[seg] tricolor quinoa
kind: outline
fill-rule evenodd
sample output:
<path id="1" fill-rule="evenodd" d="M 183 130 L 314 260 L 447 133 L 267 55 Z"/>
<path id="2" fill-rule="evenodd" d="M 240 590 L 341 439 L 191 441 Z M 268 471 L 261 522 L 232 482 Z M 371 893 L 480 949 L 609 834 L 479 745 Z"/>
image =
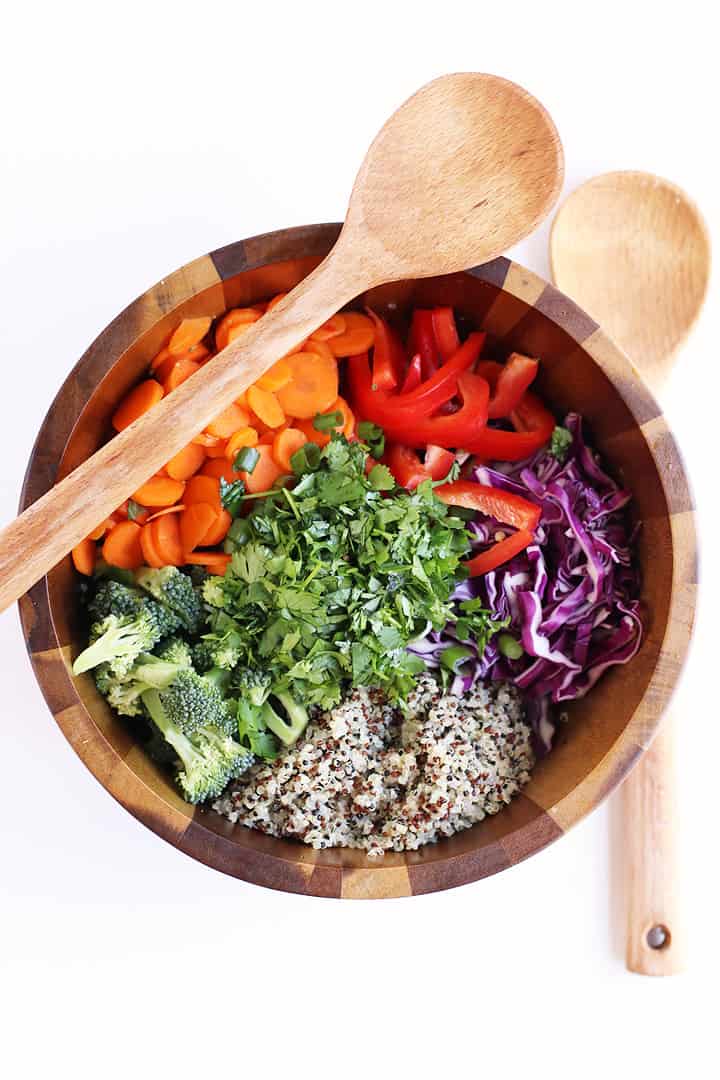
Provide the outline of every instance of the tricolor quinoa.
<path id="1" fill-rule="evenodd" d="M 338 847 L 363 848 L 375 856 L 387 850 L 412 850 L 471 826 L 506 805 L 528 779 L 534 762 L 530 731 L 518 691 L 509 685 L 478 683 L 462 697 L 442 692 L 432 675 L 422 675 L 409 697 L 406 716 L 389 704 L 381 692 L 357 688 L 339 707 L 317 714 L 300 741 L 275 762 L 254 764 L 213 807 L 231 820 L 273 835 L 299 839 L 315 848 Z"/>

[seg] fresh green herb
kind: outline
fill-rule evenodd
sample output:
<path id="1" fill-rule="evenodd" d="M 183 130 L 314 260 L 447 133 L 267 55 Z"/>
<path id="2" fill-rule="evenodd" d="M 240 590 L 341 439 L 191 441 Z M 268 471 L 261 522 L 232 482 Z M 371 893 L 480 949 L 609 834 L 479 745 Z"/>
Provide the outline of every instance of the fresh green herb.
<path id="1" fill-rule="evenodd" d="M 344 419 L 343 414 L 339 409 L 332 412 L 316 415 L 313 421 L 313 428 L 319 432 L 328 433 L 332 431 L 342 424 Z"/>
<path id="2" fill-rule="evenodd" d="M 461 469 L 460 463 L 455 458 L 446 476 L 440 480 L 433 482 L 433 489 L 448 483 L 451 483 L 458 479 Z"/>
<path id="3" fill-rule="evenodd" d="M 499 631 L 507 627 L 511 623 L 509 618 L 502 620 L 492 618 L 492 613 L 484 607 L 482 599 L 476 598 L 460 602 L 460 614 L 455 623 L 455 635 L 462 641 L 473 641 L 477 648 L 478 655 L 482 655 L 490 639 Z"/>
<path id="4" fill-rule="evenodd" d="M 309 442 L 291 459 L 297 480 L 292 490 L 275 490 L 253 503 L 242 527 L 229 533 L 225 548 L 233 555 L 224 577 L 209 578 L 203 592 L 210 611 L 210 639 L 232 643 L 231 695 L 251 700 L 260 712 L 239 716 L 243 744 L 251 747 L 268 730 L 281 739 L 299 728 L 302 707 L 336 705 L 348 684 L 383 687 L 393 700 L 403 701 L 425 663 L 407 650 L 408 643 L 431 627 L 437 629 L 457 620 L 457 609 L 450 599 L 455 584 L 467 574 L 461 564 L 470 546 L 464 522 L 435 497 L 429 480 L 412 492 L 397 489 L 388 469 L 377 465 L 365 475 L 366 449 L 335 433 L 323 450 Z M 471 600 L 461 615 L 461 628 L 483 648 L 498 623 Z"/>
<path id="5" fill-rule="evenodd" d="M 512 660 L 520 659 L 524 654 L 524 650 L 520 642 L 513 636 L 507 633 L 502 633 L 498 636 L 497 643 L 498 649 L 502 655 Z"/>
<path id="6" fill-rule="evenodd" d="M 368 447 L 371 455 L 378 461 L 383 455 L 385 448 L 385 439 L 383 429 L 369 421 L 361 421 L 358 426 L 358 435 Z"/>
<path id="7" fill-rule="evenodd" d="M 290 461 L 291 466 L 295 475 L 300 476 L 313 471 L 318 467 L 320 460 L 320 449 L 315 442 L 308 442 L 292 455 Z"/>
<path id="8" fill-rule="evenodd" d="M 243 447 L 236 456 L 233 463 L 233 471 L 243 471 L 249 474 L 253 472 L 259 460 L 260 455 L 257 449 L 253 447 Z"/>
<path id="9" fill-rule="evenodd" d="M 141 505 L 131 498 L 128 502 L 127 512 L 129 520 L 134 521 L 147 512 L 145 507 Z"/>
<path id="10" fill-rule="evenodd" d="M 239 511 L 245 491 L 245 485 L 243 481 L 239 479 L 232 482 L 227 482 L 222 476 L 220 479 L 220 498 L 222 506 L 235 518 Z"/>
<path id="11" fill-rule="evenodd" d="M 561 426 L 556 426 L 551 437 L 550 452 L 554 456 L 561 462 L 565 460 L 572 441 L 572 435 L 569 430 Z"/>
<path id="12" fill-rule="evenodd" d="M 453 645 L 444 649 L 440 656 L 440 662 L 443 667 L 457 674 L 467 660 L 471 658 L 475 655 L 472 649 L 463 645 Z"/>

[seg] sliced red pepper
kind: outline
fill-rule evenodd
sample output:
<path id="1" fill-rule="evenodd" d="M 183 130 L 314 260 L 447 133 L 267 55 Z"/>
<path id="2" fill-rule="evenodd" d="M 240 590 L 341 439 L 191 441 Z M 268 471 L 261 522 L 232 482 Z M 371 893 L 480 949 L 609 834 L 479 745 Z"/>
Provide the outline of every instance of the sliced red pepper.
<path id="1" fill-rule="evenodd" d="M 414 309 L 412 318 L 409 337 L 411 352 L 420 354 L 423 378 L 428 378 L 439 368 L 439 359 L 437 352 L 433 327 L 432 310 Z"/>
<path id="2" fill-rule="evenodd" d="M 393 443 L 388 446 L 384 455 L 382 461 L 390 470 L 397 484 L 412 491 L 423 481 L 431 478 L 429 472 L 424 466 L 415 450 L 401 444 Z"/>
<path id="3" fill-rule="evenodd" d="M 400 339 L 388 323 L 369 308 L 365 309 L 375 325 L 375 339 L 373 353 L 373 385 L 379 389 L 386 390 L 392 390 L 400 384 L 405 360 L 405 351 Z"/>
<path id="4" fill-rule="evenodd" d="M 468 571 L 470 576 L 477 576 L 487 573 L 508 561 L 528 547 L 533 541 L 532 533 L 527 530 L 519 530 L 503 540 L 495 543 L 492 547 L 476 556 L 464 564 Z"/>
<path id="5" fill-rule="evenodd" d="M 433 481 L 437 481 L 442 480 L 447 477 L 455 460 L 455 455 L 449 450 L 433 444 L 426 446 L 424 466 Z"/>
<path id="6" fill-rule="evenodd" d="M 466 480 L 460 480 L 440 487 L 437 491 L 437 497 L 447 504 L 472 509 L 519 529 L 534 530 L 539 522 L 542 507 L 511 492 Z"/>
<path id="7" fill-rule="evenodd" d="M 482 332 L 473 332 L 444 365 L 412 391 L 395 398 L 396 404 L 403 408 L 412 408 L 414 413 L 427 416 L 446 403 L 455 393 L 458 375 L 471 367 L 477 361 L 485 342 L 486 334 Z"/>
<path id="8" fill-rule="evenodd" d="M 527 390 L 511 415 L 516 431 L 503 431 L 485 427 L 471 443 L 464 444 L 465 449 L 488 460 L 519 461 L 533 454 L 550 440 L 555 426 L 555 418 L 536 396 Z"/>
<path id="9" fill-rule="evenodd" d="M 420 384 L 422 379 L 421 358 L 420 354 L 416 353 L 409 362 L 404 381 L 401 390 L 401 394 L 406 394 L 417 388 Z"/>
<path id="10" fill-rule="evenodd" d="M 512 353 L 501 369 L 489 403 L 488 414 L 489 418 L 496 418 L 507 417 L 516 409 L 523 395 L 535 378 L 539 367 L 538 361 L 518 353 Z"/>
<path id="11" fill-rule="evenodd" d="M 432 324 L 436 345 L 442 361 L 446 361 L 456 352 L 460 345 L 453 309 L 449 307 L 439 307 L 432 310 Z"/>
<path id="12" fill-rule="evenodd" d="M 462 407 L 452 415 L 424 416 L 416 407 L 402 408 L 397 405 L 403 397 L 372 390 L 367 353 L 348 358 L 347 367 L 351 401 L 354 411 L 359 418 L 372 421 L 382 427 L 390 440 L 417 448 L 425 448 L 429 443 L 447 448 L 467 448 L 482 436 L 486 422 L 489 390 L 487 381 L 467 371 L 462 372 L 457 379 L 457 391 L 462 399 Z"/>

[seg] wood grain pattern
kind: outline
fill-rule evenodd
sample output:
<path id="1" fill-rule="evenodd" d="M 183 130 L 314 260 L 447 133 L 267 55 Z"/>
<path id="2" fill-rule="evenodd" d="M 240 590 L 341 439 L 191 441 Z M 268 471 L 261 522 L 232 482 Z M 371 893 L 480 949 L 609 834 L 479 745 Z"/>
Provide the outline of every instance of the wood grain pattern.
<path id="1" fill-rule="evenodd" d="M 598 318 L 624 349 L 648 385 L 660 392 L 676 352 L 697 319 L 707 290 L 710 264 L 710 239 L 699 211 L 685 193 L 669 182 L 641 172 L 619 172 L 598 177 L 581 186 L 560 209 L 551 232 L 551 261 L 556 282 Z M 672 482 L 682 468 L 674 441 L 639 375 L 631 387 L 633 409 L 665 483 L 671 526 L 677 583 L 672 592 L 672 607 L 652 686 L 643 698 L 646 715 L 635 736 L 639 762 L 622 788 L 622 858 L 626 911 L 626 962 L 629 970 L 648 975 L 671 975 L 684 968 L 685 938 L 677 861 L 674 720 L 668 715 L 656 736 L 658 708 L 666 701 L 679 673 L 678 652 L 690 633 L 696 600 L 697 562 L 691 496 L 687 484 Z M 656 518 L 645 522 L 645 541 L 655 552 L 668 545 L 668 539 L 659 535 Z M 647 625 L 648 638 L 658 640 L 663 622 L 656 618 Z"/>
<path id="2" fill-rule="evenodd" d="M 460 270 L 478 257 L 488 260 L 527 235 L 549 211 L 557 197 L 562 179 L 562 151 L 557 133 L 545 109 L 520 87 L 494 76 L 471 73 L 440 77 L 422 88 L 392 115 L 371 145 L 355 181 L 345 223 L 332 250 L 275 307 L 180 386 L 89 458 L 85 454 L 73 472 L 0 533 L 0 611 L 17 599 L 268 369 L 361 291 L 381 283 Z M 173 298 L 165 282 L 154 290 L 153 301 L 162 312 Z M 211 260 L 226 276 L 233 264 L 226 248 Z M 239 271 L 247 269 L 248 251 L 246 245 L 232 257 Z M 149 302 L 136 313 L 145 320 L 153 315 Z M 193 299 L 194 314 L 213 314 Z M 194 267 L 189 267 L 189 284 L 195 279 Z"/>
<path id="3" fill-rule="evenodd" d="M 571 405 L 585 412 L 603 452 L 637 494 L 638 515 L 648 522 L 649 540 L 640 550 L 651 633 L 633 664 L 609 672 L 585 701 L 573 703 L 558 747 L 538 768 L 524 793 L 501 813 L 456 836 L 407 855 L 388 854 L 378 862 L 357 851 L 314 851 L 299 844 L 276 840 L 229 823 L 212 812 L 182 805 L 168 777 L 144 760 L 120 720 L 110 712 L 87 675 L 74 680 L 69 665 L 84 643 L 75 619 L 77 581 L 67 558 L 22 599 L 21 616 L 36 675 L 51 709 L 71 745 L 107 790 L 140 820 L 180 850 L 221 871 L 275 889 L 316 896 L 362 898 L 414 895 L 458 886 L 498 872 L 543 849 L 588 812 L 618 784 L 655 729 L 684 659 L 694 604 L 695 579 L 694 534 L 684 470 L 657 406 L 643 397 L 639 420 L 633 372 L 625 357 L 597 330 L 578 346 L 576 329 L 562 327 L 563 309 L 544 314 L 533 307 L 548 283 L 509 260 L 495 260 L 489 268 L 402 283 L 372 293 L 373 303 L 398 304 L 397 315 L 416 304 L 450 303 L 490 332 L 508 352 L 530 341 L 545 341 L 543 388 L 559 415 Z M 291 288 L 326 255 L 339 227 L 327 225 L 280 232 L 238 243 L 193 264 L 203 267 L 195 294 L 186 295 L 187 273 L 165 279 L 161 315 L 155 288 L 137 301 L 89 349 L 59 393 L 40 432 L 27 472 L 23 506 L 48 490 L 58 476 L 100 445 L 107 434 L 107 416 L 188 308 L 214 314 L 241 296 L 246 304 L 268 297 L 276 287 Z M 580 365 L 582 379 L 568 391 L 555 373 L 570 366 Z M 124 323 L 139 328 L 137 337 L 121 332 Z M 648 414 L 654 416 L 647 434 L 642 427 Z"/>

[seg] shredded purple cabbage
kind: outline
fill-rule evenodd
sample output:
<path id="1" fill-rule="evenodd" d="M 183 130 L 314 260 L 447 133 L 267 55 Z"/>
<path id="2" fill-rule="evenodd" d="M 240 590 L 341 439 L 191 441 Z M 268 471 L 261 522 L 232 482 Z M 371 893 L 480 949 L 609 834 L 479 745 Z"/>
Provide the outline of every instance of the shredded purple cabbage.
<path id="1" fill-rule="evenodd" d="M 529 715 L 541 754 L 550 748 L 554 727 L 548 706 L 584 696 L 610 666 L 627 663 L 637 652 L 643 635 L 639 599 L 639 577 L 631 555 L 636 530 L 631 530 L 624 511 L 632 496 L 607 475 L 584 440 L 581 417 L 571 412 L 563 422 L 573 439 L 562 462 L 546 448 L 527 461 L 498 467 L 476 466 L 471 476 L 479 483 L 511 491 L 543 507 L 533 545 L 506 564 L 483 576 L 464 581 L 455 589 L 454 600 L 480 597 L 495 618 L 510 618 L 508 632 L 522 644 L 524 655 L 515 661 L 500 653 L 497 637 L 453 680 L 452 690 L 465 691 L 480 677 L 512 681 L 527 696 Z M 437 667 L 442 650 L 455 642 L 452 624 L 440 632 L 432 631 L 410 646 L 431 667 Z M 503 526 L 487 519 L 469 525 L 475 552 L 483 550 Z"/>

